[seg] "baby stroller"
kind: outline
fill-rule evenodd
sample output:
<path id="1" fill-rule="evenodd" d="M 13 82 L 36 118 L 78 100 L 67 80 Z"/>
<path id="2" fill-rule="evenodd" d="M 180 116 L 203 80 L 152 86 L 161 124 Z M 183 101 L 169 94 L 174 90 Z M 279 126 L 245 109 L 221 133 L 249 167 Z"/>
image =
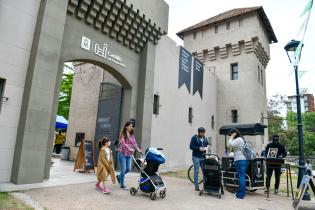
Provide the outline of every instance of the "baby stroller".
<path id="1" fill-rule="evenodd" d="M 200 196 L 205 193 L 210 194 L 214 194 L 218 195 L 219 199 L 221 199 L 221 195 L 224 194 L 222 182 L 222 176 L 221 167 L 219 163 L 219 157 L 215 155 L 209 154 L 204 154 L 204 158 L 201 163 L 204 178 L 203 187 L 200 191 L 199 194 Z"/>
<path id="2" fill-rule="evenodd" d="M 150 196 L 151 200 L 156 200 L 157 194 L 158 192 L 161 198 L 165 198 L 166 194 L 166 186 L 164 182 L 160 176 L 157 173 L 160 164 L 166 163 L 165 162 L 165 158 L 163 153 L 159 151 L 155 148 L 148 148 L 145 153 L 145 157 L 141 159 L 142 158 L 135 159 L 133 155 L 132 157 L 134 162 L 134 166 L 139 170 L 140 174 L 139 184 L 137 188 L 133 187 L 130 188 L 130 195 L 134 195 L 138 192 L 139 188 L 142 192 L 146 193 L 150 193 Z"/>

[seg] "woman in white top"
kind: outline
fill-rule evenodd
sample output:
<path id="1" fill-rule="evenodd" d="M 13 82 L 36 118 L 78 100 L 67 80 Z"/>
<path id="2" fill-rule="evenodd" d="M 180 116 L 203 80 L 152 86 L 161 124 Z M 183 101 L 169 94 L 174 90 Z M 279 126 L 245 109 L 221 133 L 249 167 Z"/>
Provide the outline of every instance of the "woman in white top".
<path id="1" fill-rule="evenodd" d="M 239 179 L 239 187 L 238 191 L 234 194 L 235 197 L 239 199 L 243 199 L 245 197 L 246 185 L 246 181 L 245 176 L 249 162 L 245 157 L 243 153 L 243 147 L 245 142 L 239 131 L 235 128 L 229 132 L 231 137 L 228 143 L 228 145 L 232 147 L 234 152 L 234 161 Z"/>

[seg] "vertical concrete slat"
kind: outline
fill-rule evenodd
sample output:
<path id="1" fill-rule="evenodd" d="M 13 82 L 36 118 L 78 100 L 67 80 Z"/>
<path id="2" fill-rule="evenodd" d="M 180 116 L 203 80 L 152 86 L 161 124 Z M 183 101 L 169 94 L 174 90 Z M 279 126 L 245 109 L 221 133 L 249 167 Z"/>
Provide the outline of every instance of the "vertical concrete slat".
<path id="1" fill-rule="evenodd" d="M 46 165 L 50 163 L 47 160 L 50 155 L 50 149 L 53 140 L 51 134 L 52 127 L 55 121 L 54 117 L 55 111 L 54 103 L 55 87 L 57 79 L 61 47 L 67 7 L 67 1 L 52 1 L 42 0 L 41 3 L 37 20 L 30 58 L 28 66 L 22 105 L 15 148 L 11 179 L 12 183 L 21 184 L 34 183 L 43 181 L 47 174 Z"/>
<path id="2" fill-rule="evenodd" d="M 136 128 L 136 135 L 139 144 L 143 150 L 151 146 L 151 128 L 152 122 L 153 102 L 154 82 L 154 78 L 156 47 L 152 42 L 148 42 L 140 54 L 140 63 L 138 91 L 137 109 Z"/>

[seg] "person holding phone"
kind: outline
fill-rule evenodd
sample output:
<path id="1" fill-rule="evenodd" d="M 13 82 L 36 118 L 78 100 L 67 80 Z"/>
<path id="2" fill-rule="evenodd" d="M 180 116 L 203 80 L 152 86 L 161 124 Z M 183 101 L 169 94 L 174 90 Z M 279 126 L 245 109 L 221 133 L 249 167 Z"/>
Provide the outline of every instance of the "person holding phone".
<path id="1" fill-rule="evenodd" d="M 235 128 L 229 132 L 230 136 L 230 141 L 229 139 L 228 145 L 232 147 L 234 152 L 234 161 L 239 179 L 239 186 L 238 191 L 233 195 L 238 199 L 244 199 L 245 195 L 246 187 L 246 182 L 245 175 L 249 164 L 249 160 L 246 159 L 243 153 L 243 147 L 245 143 L 245 141 L 238 130 Z"/>
<path id="2" fill-rule="evenodd" d="M 194 167 L 194 180 L 195 190 L 197 191 L 201 190 L 199 188 L 199 184 L 198 177 L 199 167 L 202 167 L 201 162 L 203 154 L 207 152 L 209 143 L 208 142 L 207 138 L 205 136 L 205 132 L 206 132 L 205 128 L 201 127 L 199 128 L 198 129 L 198 133 L 191 138 L 190 144 L 190 148 L 192 151 L 192 159 Z"/>

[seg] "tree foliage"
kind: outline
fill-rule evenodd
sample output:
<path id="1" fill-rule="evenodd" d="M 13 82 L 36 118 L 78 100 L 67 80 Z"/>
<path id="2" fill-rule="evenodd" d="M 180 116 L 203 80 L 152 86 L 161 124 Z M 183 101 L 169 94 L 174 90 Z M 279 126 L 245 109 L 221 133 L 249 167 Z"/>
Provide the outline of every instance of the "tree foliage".
<path id="1" fill-rule="evenodd" d="M 281 110 L 285 104 L 284 97 L 277 94 L 268 100 L 268 125 L 269 139 L 272 135 L 277 134 L 280 136 L 280 143 L 284 145 L 291 155 L 299 155 L 298 137 L 297 126 L 297 113 L 292 112 L 288 112 L 285 117 L 281 116 Z M 303 131 L 304 147 L 304 156 L 315 156 L 315 112 L 308 112 L 302 114 Z"/>
<path id="2" fill-rule="evenodd" d="M 70 72 L 64 72 L 63 76 L 62 74 L 62 79 L 60 87 L 59 101 L 58 108 L 58 115 L 64 116 L 67 120 L 68 119 L 70 107 L 71 98 L 73 79 L 73 75 L 74 75 L 73 71 L 68 71 Z M 71 67 L 65 66 L 65 68 L 69 68 Z"/>

